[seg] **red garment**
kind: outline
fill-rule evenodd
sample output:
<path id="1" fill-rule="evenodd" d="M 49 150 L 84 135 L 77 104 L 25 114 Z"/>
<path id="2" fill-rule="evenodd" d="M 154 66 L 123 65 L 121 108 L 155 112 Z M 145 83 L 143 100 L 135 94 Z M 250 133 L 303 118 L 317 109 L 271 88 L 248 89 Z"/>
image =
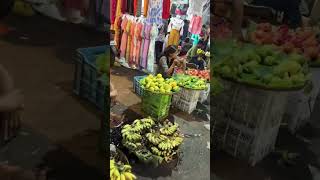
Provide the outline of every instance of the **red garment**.
<path id="1" fill-rule="evenodd" d="M 72 9 L 83 10 L 82 1 L 76 0 L 64 0 L 64 7 L 70 9 Z"/>
<path id="2" fill-rule="evenodd" d="M 162 18 L 165 19 L 169 19 L 170 17 L 170 7 L 171 3 L 170 0 L 163 0 L 163 5 Z"/>
<path id="3" fill-rule="evenodd" d="M 122 1 L 121 4 L 121 10 L 122 14 L 125 14 L 127 10 L 127 0 L 120 0 Z"/>
<path id="4" fill-rule="evenodd" d="M 121 1 L 119 0 L 111 0 L 110 3 L 111 3 L 110 10 L 111 24 L 112 26 L 114 24 L 116 16 L 116 10 L 118 1 Z"/>
<path id="5" fill-rule="evenodd" d="M 134 0 L 133 3 L 134 13 L 133 11 L 135 17 L 137 13 L 137 0 Z"/>

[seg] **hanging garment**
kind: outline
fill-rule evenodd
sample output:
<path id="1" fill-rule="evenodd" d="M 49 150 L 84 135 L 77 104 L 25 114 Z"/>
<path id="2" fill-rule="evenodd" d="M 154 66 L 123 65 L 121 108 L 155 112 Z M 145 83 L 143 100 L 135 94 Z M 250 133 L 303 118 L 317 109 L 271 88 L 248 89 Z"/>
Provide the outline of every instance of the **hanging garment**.
<path id="1" fill-rule="evenodd" d="M 150 32 L 150 42 L 148 55 L 147 70 L 152 73 L 154 72 L 155 55 L 155 40 L 158 35 L 158 28 L 156 24 L 153 24 L 153 25 Z"/>
<path id="2" fill-rule="evenodd" d="M 111 26 L 113 26 L 115 21 L 116 16 L 114 15 L 116 15 L 117 5 L 117 1 L 120 1 L 118 0 L 109 0 L 111 1 L 110 4 L 110 12 L 111 22 Z M 113 27 L 112 29 L 114 29 Z"/>
<path id="3" fill-rule="evenodd" d="M 207 0 L 190 0 L 189 3 L 189 8 L 187 12 L 187 14 L 191 17 L 193 15 L 195 15 L 202 16 L 204 5 L 209 1 Z"/>
<path id="4" fill-rule="evenodd" d="M 164 51 L 167 46 L 169 37 L 169 34 L 167 34 L 165 38 L 162 51 Z"/>
<path id="5" fill-rule="evenodd" d="M 141 23 L 137 23 L 135 30 L 135 44 L 133 56 L 133 61 L 135 66 L 138 67 L 139 67 L 140 59 L 139 61 L 140 57 L 140 52 L 142 39 L 141 34 L 143 26 L 143 24 Z"/>
<path id="6" fill-rule="evenodd" d="M 170 32 L 169 38 L 168 41 L 167 46 L 174 45 L 176 45 L 176 47 L 179 43 L 180 35 L 184 34 L 183 33 L 182 29 L 184 25 L 184 21 L 183 20 L 176 17 L 172 18 L 170 18 L 170 22 L 168 28 L 168 32 Z"/>
<path id="7" fill-rule="evenodd" d="M 142 11 L 141 13 L 142 9 L 142 2 L 143 4 L 142 0 L 137 0 L 136 14 L 137 17 L 140 17 L 142 15 Z"/>
<path id="8" fill-rule="evenodd" d="M 189 28 L 189 32 L 193 34 L 200 34 L 202 29 L 202 17 L 200 16 L 193 16 L 190 22 Z"/>
<path id="9" fill-rule="evenodd" d="M 200 39 L 200 36 L 197 34 L 192 34 L 191 36 L 191 40 L 193 40 L 193 46 L 196 46 L 198 43 Z"/>
<path id="10" fill-rule="evenodd" d="M 127 42 L 128 38 L 128 30 L 127 32 L 128 19 L 126 18 L 124 18 L 122 22 L 121 28 L 123 31 L 121 40 L 120 51 L 120 58 L 124 58 L 126 53 Z"/>
<path id="11" fill-rule="evenodd" d="M 133 54 L 135 45 L 136 37 L 135 39 L 135 34 L 136 22 L 134 21 L 132 21 L 132 24 L 130 30 L 130 35 L 132 39 L 131 40 L 130 50 L 129 55 L 129 65 L 132 65 L 133 63 Z"/>
<path id="12" fill-rule="evenodd" d="M 124 15 L 126 13 L 127 9 L 127 0 L 118 0 L 121 1 L 122 6 L 121 7 L 121 11 Z"/>
<path id="13" fill-rule="evenodd" d="M 144 0 L 144 5 L 143 14 L 146 18 L 148 16 L 149 2 L 149 0 Z"/>
<path id="14" fill-rule="evenodd" d="M 165 19 L 165 20 L 170 18 L 170 11 L 171 1 L 169 0 L 163 0 L 163 7 L 162 18 Z"/>
<path id="15" fill-rule="evenodd" d="M 128 34 L 127 46 L 126 50 L 126 54 L 125 58 L 127 63 L 129 63 L 130 55 L 131 44 L 132 38 L 130 31 L 131 31 L 132 21 L 130 20 L 127 25 L 126 30 Z"/>
<path id="16" fill-rule="evenodd" d="M 163 0 L 149 0 L 149 9 L 147 18 L 147 22 L 151 24 L 155 24 L 154 23 L 159 25 L 163 24 L 162 13 L 162 6 Z"/>
<path id="17" fill-rule="evenodd" d="M 145 24 L 144 26 L 144 30 L 142 34 L 144 38 L 143 41 L 143 47 L 140 49 L 142 49 L 142 53 L 140 54 L 142 54 L 141 67 L 145 69 L 147 69 L 147 61 L 149 49 L 150 41 L 150 33 L 152 26 L 148 24 Z"/>
<path id="18" fill-rule="evenodd" d="M 119 49 L 120 45 L 120 36 L 122 15 L 121 10 L 121 1 L 118 1 L 116 11 L 116 15 L 114 25 L 115 37 L 114 37 L 115 39 L 114 40 L 116 43 L 117 48 Z"/>
<path id="19" fill-rule="evenodd" d="M 180 32 L 178 30 L 174 29 L 172 30 L 171 30 L 168 41 L 167 46 L 167 47 L 171 45 L 173 45 L 178 46 L 180 37 Z"/>
<path id="20" fill-rule="evenodd" d="M 132 15 L 134 15 L 134 0 L 127 0 L 127 13 L 128 13 Z"/>

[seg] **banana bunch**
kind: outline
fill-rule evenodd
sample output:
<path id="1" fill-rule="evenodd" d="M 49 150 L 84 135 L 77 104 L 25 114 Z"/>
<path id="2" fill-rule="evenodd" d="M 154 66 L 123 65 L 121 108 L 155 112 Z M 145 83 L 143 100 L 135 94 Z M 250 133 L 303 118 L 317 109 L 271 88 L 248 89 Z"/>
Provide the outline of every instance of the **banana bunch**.
<path id="1" fill-rule="evenodd" d="M 125 125 L 122 129 L 121 131 L 122 135 L 123 138 L 131 142 L 133 142 L 140 141 L 142 138 L 142 136 L 138 133 L 136 131 L 131 125 Z"/>
<path id="2" fill-rule="evenodd" d="M 116 164 L 115 160 L 111 159 L 110 162 L 110 180 L 133 180 L 137 179 L 135 175 L 131 172 L 132 167 L 129 165 L 122 164 L 121 162 L 117 163 Z"/>
<path id="3" fill-rule="evenodd" d="M 122 143 L 125 147 L 129 149 L 134 150 L 143 146 L 142 145 L 141 143 L 134 143 L 129 141 L 123 140 Z"/>
<path id="4" fill-rule="evenodd" d="M 176 137 L 174 137 L 170 138 L 172 146 L 175 147 L 176 147 L 182 144 L 183 140 L 183 138 L 178 136 Z"/>
<path id="5" fill-rule="evenodd" d="M 164 157 L 169 156 L 173 155 L 172 154 L 172 151 L 171 150 L 165 151 L 161 151 L 156 147 L 151 147 L 152 154 L 153 153 L 156 155 Z"/>
<path id="6" fill-rule="evenodd" d="M 169 151 L 167 150 L 172 150 L 174 147 L 171 140 L 169 139 L 167 139 L 165 140 L 160 143 L 159 143 L 158 147 L 162 150 L 165 151 L 163 150 Z"/>
<path id="7" fill-rule="evenodd" d="M 152 144 L 157 145 L 163 141 L 167 139 L 167 137 L 158 133 L 152 132 L 151 133 L 147 133 L 146 136 L 147 138 Z"/>
<path id="8" fill-rule="evenodd" d="M 176 123 L 173 124 L 175 125 L 170 125 L 170 124 L 163 126 L 165 127 L 160 128 L 161 135 L 162 134 L 169 136 L 172 135 L 176 132 L 178 128 L 178 124 Z"/>

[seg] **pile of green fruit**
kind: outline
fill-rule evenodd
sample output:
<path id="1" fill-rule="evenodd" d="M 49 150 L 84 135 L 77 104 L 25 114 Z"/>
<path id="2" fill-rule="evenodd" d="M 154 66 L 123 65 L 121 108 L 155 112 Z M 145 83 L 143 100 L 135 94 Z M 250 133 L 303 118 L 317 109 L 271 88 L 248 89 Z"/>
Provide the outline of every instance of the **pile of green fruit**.
<path id="1" fill-rule="evenodd" d="M 227 51 L 222 49 L 219 55 L 219 45 L 216 45 L 215 49 L 217 58 L 212 67 L 214 73 L 222 77 L 234 80 L 238 82 L 244 83 L 261 87 L 271 89 L 285 89 L 300 88 L 304 86 L 309 78 L 309 71 L 307 62 L 303 56 L 296 54 L 284 54 L 275 47 L 271 45 L 258 46 L 246 44 L 236 45 L 233 42 Z"/>
<path id="2" fill-rule="evenodd" d="M 153 119 L 149 118 L 145 118 L 140 120 L 136 120 L 130 125 L 124 125 L 121 131 L 123 139 L 122 144 L 138 157 L 138 159 L 145 163 L 151 163 L 157 166 L 165 160 L 166 162 L 170 162 L 174 157 L 177 153 L 178 148 L 182 144 L 183 140 L 182 136 L 179 132 L 179 127 L 177 123 L 172 123 L 167 120 L 162 123 L 155 123 Z"/>
<path id="3" fill-rule="evenodd" d="M 180 74 L 179 74 L 174 77 L 174 79 L 178 82 L 178 86 L 189 89 L 196 90 L 204 90 L 208 88 L 207 85 L 207 83 L 205 79 L 201 79 L 198 77 L 188 75 Z"/>
<path id="4" fill-rule="evenodd" d="M 164 79 L 161 74 L 156 75 L 158 76 L 148 75 L 147 77 L 140 80 L 140 84 L 142 88 L 155 93 L 167 94 L 171 94 L 175 92 L 178 92 L 180 89 L 175 80 L 171 78 L 169 79 Z"/>

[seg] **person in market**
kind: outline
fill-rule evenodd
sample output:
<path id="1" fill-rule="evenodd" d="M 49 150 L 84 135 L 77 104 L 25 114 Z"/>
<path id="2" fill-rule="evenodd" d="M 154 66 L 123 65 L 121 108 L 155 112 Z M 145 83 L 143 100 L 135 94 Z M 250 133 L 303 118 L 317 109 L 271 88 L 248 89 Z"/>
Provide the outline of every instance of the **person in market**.
<path id="1" fill-rule="evenodd" d="M 174 45 L 169 45 L 164 51 L 159 60 L 158 65 L 158 73 L 163 75 L 162 76 L 165 78 L 168 78 L 172 76 L 177 67 L 185 71 L 186 67 L 186 63 L 184 59 L 183 58 L 179 58 L 178 55 L 180 53 L 178 47 Z"/>
<path id="2" fill-rule="evenodd" d="M 182 41 L 181 50 L 179 56 L 185 56 L 190 49 L 192 48 L 192 44 L 189 37 L 187 37 L 184 41 L 183 43 Z"/>
<path id="3" fill-rule="evenodd" d="M 206 47 L 206 41 L 205 43 L 204 39 L 200 39 L 197 45 L 192 47 L 193 48 L 189 49 L 189 52 L 188 50 L 186 57 L 187 55 L 187 60 L 188 62 L 192 60 L 193 57 L 197 56 L 197 52 L 199 48 L 200 49 L 204 51 L 205 51 Z"/>
<path id="4" fill-rule="evenodd" d="M 191 61 L 188 62 L 196 65 L 198 70 L 205 70 L 206 68 L 206 61 L 205 61 L 207 57 L 206 56 L 205 50 L 204 52 L 202 49 L 198 49 L 197 51 L 197 55 L 192 58 Z"/>

